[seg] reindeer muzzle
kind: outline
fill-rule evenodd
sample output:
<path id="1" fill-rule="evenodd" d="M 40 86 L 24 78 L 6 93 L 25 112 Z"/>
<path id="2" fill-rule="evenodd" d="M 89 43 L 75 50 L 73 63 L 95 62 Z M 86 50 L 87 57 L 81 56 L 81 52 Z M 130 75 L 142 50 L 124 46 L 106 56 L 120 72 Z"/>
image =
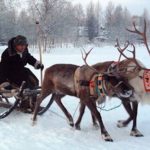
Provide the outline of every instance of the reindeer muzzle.
<path id="1" fill-rule="evenodd" d="M 118 96 L 121 98 L 129 98 L 133 96 L 133 89 L 132 89 L 128 88 L 130 89 L 125 89 L 120 92 L 119 92 Z M 123 84 L 123 81 L 120 81 L 116 86 L 115 84 L 115 88 L 117 88 L 122 85 L 120 84 Z"/>
<path id="2" fill-rule="evenodd" d="M 133 93 L 133 90 L 124 90 L 124 92 L 119 94 L 119 97 L 125 98 L 129 98 L 132 97 Z"/>

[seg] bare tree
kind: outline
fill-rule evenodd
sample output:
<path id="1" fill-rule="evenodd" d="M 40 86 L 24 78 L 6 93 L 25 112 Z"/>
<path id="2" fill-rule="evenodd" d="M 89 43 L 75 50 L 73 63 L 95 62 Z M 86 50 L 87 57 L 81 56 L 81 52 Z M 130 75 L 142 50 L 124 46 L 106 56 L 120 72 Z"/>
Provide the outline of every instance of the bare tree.
<path id="1" fill-rule="evenodd" d="M 82 42 L 83 43 L 82 39 L 86 38 L 85 37 L 85 24 L 86 20 L 85 13 L 81 4 L 77 4 L 73 7 L 74 13 L 74 14 L 76 22 L 74 23 L 76 23 L 75 26 L 76 26 L 75 29 L 75 33 L 76 31 L 75 36 L 75 43 L 74 41 L 75 46 L 81 45 L 78 43 Z"/>
<path id="2" fill-rule="evenodd" d="M 114 5 L 110 0 L 106 8 L 105 15 L 105 19 L 106 25 L 105 23 L 106 29 L 107 31 L 109 36 L 109 40 L 113 40 L 110 38 L 112 37 L 113 29 L 114 14 L 114 12 L 115 8 Z"/>
<path id="3" fill-rule="evenodd" d="M 150 39 L 150 20 L 148 10 L 144 10 L 142 16 L 132 16 L 127 8 L 124 8 L 120 5 L 115 7 L 113 3 L 109 2 L 104 13 L 102 10 L 99 2 L 95 4 L 90 2 L 85 12 L 81 4 L 73 5 L 71 1 L 65 0 L 30 0 L 26 0 L 28 5 L 25 9 L 18 9 L 18 6 L 23 5 L 20 0 L 1 0 L 0 3 L 0 43 L 6 42 L 12 37 L 18 34 L 22 34 L 28 37 L 29 41 L 32 45 L 37 45 L 37 36 L 45 52 L 48 46 L 50 48 L 56 45 L 62 46 L 64 42 L 65 43 L 71 43 L 78 46 L 90 40 L 92 43 L 96 37 L 101 36 L 104 31 L 108 42 L 111 43 L 115 42 L 116 37 L 119 37 L 121 42 L 129 38 L 133 42 L 137 42 L 136 37 L 126 32 L 125 28 L 130 28 L 132 20 L 136 20 L 137 26 L 142 29 L 143 20 L 146 19 L 148 28 L 147 27 L 148 39 Z M 38 25 L 34 24 L 39 21 Z"/>
<path id="4" fill-rule="evenodd" d="M 96 16 L 95 11 L 95 7 L 93 3 L 91 2 L 90 2 L 87 8 L 87 25 L 88 35 L 89 41 L 92 41 L 97 35 L 98 37 L 98 31 L 99 21 L 97 17 Z"/>
<path id="5" fill-rule="evenodd" d="M 55 43 L 55 40 L 69 39 L 68 37 L 70 33 L 73 32 L 73 28 L 75 24 L 75 19 L 73 8 L 71 3 L 65 0 L 43 0 L 40 2 L 36 2 L 38 1 L 34 0 L 31 8 L 33 17 L 36 21 L 38 20 L 40 24 L 40 28 L 41 32 L 40 31 L 41 40 L 43 43 L 44 51 L 46 51 L 47 42 L 50 45 Z M 68 32 L 70 31 L 71 29 L 71 32 Z M 71 34 L 70 36 L 72 36 Z"/>

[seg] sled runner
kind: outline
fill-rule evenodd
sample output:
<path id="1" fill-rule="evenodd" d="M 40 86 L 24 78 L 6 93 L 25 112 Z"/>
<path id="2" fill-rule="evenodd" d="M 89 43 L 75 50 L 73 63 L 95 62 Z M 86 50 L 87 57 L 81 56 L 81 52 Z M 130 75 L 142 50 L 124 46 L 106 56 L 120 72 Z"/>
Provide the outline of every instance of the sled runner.
<path id="1" fill-rule="evenodd" d="M 34 110 L 34 108 L 36 101 L 37 96 L 39 95 L 41 91 L 41 87 L 37 87 L 33 89 L 25 88 L 25 81 L 23 81 L 20 87 L 11 89 L 5 89 L 6 85 L 7 87 L 9 83 L 6 82 L 6 83 L 0 85 L 0 119 L 2 119 L 6 117 L 14 110 L 20 111 L 26 113 L 32 113 Z M 38 113 L 40 115 L 41 115 L 47 111 L 49 107 L 50 103 L 49 101 L 44 107 L 41 107 Z"/>

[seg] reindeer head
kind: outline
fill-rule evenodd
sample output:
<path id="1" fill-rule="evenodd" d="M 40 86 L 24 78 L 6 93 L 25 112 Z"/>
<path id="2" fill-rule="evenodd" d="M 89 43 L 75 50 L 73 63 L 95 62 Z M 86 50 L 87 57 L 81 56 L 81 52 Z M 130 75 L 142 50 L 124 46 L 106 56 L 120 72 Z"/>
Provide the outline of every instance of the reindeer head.
<path id="1" fill-rule="evenodd" d="M 106 95 L 110 96 L 115 95 L 116 95 L 121 98 L 128 98 L 132 95 L 133 91 L 134 90 L 130 87 L 124 79 L 119 76 L 117 76 L 119 75 L 113 72 L 98 72 L 98 70 L 97 70 L 91 66 L 89 66 L 86 60 L 88 56 L 92 50 L 92 48 L 89 52 L 85 52 L 85 51 L 84 49 L 85 57 L 84 57 L 82 52 L 82 57 L 85 63 L 89 68 L 90 70 L 92 69 L 93 71 L 97 71 L 97 74 L 103 75 L 101 77 L 102 80 L 99 82 L 98 80 L 98 84 L 102 84 L 102 89 Z"/>
<path id="2" fill-rule="evenodd" d="M 116 45 L 115 46 L 118 50 L 120 54 L 118 62 L 120 62 L 122 56 L 128 60 L 129 60 L 135 63 L 137 67 L 139 67 L 140 70 L 150 70 L 144 67 L 139 64 L 137 59 L 136 56 L 136 49 L 134 44 L 129 42 L 130 41 L 126 41 L 125 46 L 124 48 L 121 48 L 119 42 L 118 38 L 116 41 Z M 140 39 L 145 46 L 147 50 L 147 51 L 149 54 L 150 56 L 150 49 L 148 45 L 147 37 L 146 32 L 146 20 L 144 20 L 144 30 L 143 32 L 138 30 L 136 27 L 135 22 L 133 22 L 133 26 L 134 30 L 126 29 L 128 31 L 135 34 L 139 35 L 141 37 Z M 132 57 L 128 57 L 124 52 L 130 45 L 133 49 L 134 50 L 127 50 L 131 53 L 132 53 L 133 56 Z"/>
<path id="3" fill-rule="evenodd" d="M 108 96 L 110 95 L 109 92 L 111 92 L 111 95 L 116 96 L 120 98 L 128 98 L 132 96 L 133 92 L 133 88 L 129 85 L 127 81 L 126 81 L 122 78 L 117 75 L 116 77 L 116 75 L 111 73 L 112 74 L 108 73 L 104 73 L 103 77 L 105 82 L 104 88 L 105 86 L 106 91 L 108 91 Z"/>

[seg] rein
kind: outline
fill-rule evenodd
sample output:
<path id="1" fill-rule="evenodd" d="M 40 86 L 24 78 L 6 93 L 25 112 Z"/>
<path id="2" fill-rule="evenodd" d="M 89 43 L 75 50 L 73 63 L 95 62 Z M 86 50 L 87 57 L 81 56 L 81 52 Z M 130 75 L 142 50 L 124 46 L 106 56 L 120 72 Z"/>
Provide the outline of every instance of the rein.
<path id="1" fill-rule="evenodd" d="M 101 103 L 101 106 L 95 106 L 101 110 L 99 111 L 103 110 L 101 111 L 110 111 L 120 107 L 122 105 L 122 101 L 119 105 L 117 105 L 108 109 L 105 109 L 106 105 L 106 101 L 103 106 Z"/>
<path id="2" fill-rule="evenodd" d="M 109 111 L 119 108 L 122 104 L 121 102 L 120 104 L 111 108 L 107 109 L 105 109 L 106 105 L 104 104 L 105 105 L 101 107 L 97 106 L 96 107 L 103 111 Z"/>
<path id="3" fill-rule="evenodd" d="M 54 114 L 60 118 L 63 118 L 61 119 L 66 120 L 66 118 L 60 114 L 52 110 L 49 111 Z M 73 118 L 73 120 L 75 116 L 78 109 L 80 105 L 80 101 L 74 111 L 73 116 L 72 114 Z"/>

